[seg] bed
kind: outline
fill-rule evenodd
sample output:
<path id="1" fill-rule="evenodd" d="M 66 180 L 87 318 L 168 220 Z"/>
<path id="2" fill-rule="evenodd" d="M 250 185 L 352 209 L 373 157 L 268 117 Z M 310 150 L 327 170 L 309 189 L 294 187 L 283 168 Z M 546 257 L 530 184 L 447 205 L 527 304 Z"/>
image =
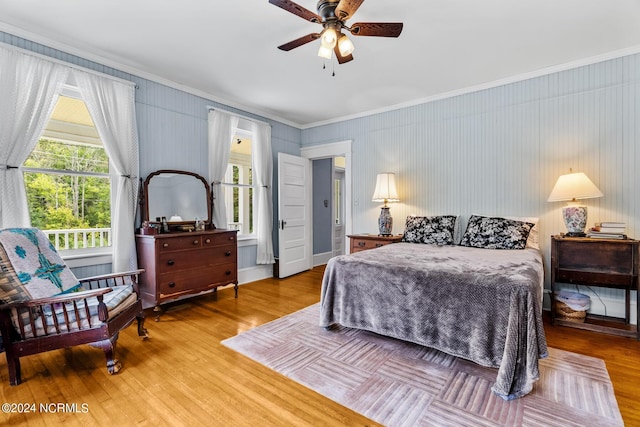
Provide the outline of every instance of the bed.
<path id="1" fill-rule="evenodd" d="M 495 394 L 507 400 L 521 397 L 530 392 L 539 376 L 538 361 L 548 355 L 542 320 L 542 295 L 544 272 L 540 250 L 526 245 L 528 232 L 518 236 L 522 248 L 512 249 L 512 245 L 494 247 L 479 235 L 496 224 L 481 224 L 474 235 L 472 225 L 478 223 L 472 215 L 460 246 L 453 244 L 453 231 L 444 238 L 427 232 L 436 242 L 424 238 L 425 233 L 420 233 L 419 244 L 409 241 L 333 258 L 328 262 L 322 282 L 320 326 L 328 327 L 334 324 L 361 329 L 427 346 L 490 367 L 498 368 L 497 377 L 492 389 Z M 513 229 L 505 231 L 513 238 Z M 486 222 L 485 217 L 477 217 Z"/>

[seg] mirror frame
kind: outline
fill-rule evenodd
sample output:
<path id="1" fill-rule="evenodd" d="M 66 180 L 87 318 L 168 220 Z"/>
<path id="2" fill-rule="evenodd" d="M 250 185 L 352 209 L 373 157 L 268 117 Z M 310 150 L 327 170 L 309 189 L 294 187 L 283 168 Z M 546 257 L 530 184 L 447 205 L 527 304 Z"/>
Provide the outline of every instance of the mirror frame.
<path id="1" fill-rule="evenodd" d="M 207 181 L 199 174 L 187 171 L 163 169 L 155 171 L 149 174 L 145 180 L 141 188 L 143 195 L 140 199 L 140 204 L 145 206 L 140 210 L 143 215 L 142 220 L 149 223 L 157 223 L 157 221 L 153 220 L 149 217 L 149 193 L 148 189 L 151 179 L 156 176 L 163 174 L 174 174 L 191 176 L 201 181 L 205 189 L 206 194 L 207 216 L 205 223 L 205 229 L 211 229 L 215 228 L 212 222 L 212 205 L 213 201 L 211 189 Z M 194 226 L 195 220 L 188 221 L 174 222 L 169 223 L 170 231 L 186 231 L 184 230 L 179 230 L 183 227 Z"/>

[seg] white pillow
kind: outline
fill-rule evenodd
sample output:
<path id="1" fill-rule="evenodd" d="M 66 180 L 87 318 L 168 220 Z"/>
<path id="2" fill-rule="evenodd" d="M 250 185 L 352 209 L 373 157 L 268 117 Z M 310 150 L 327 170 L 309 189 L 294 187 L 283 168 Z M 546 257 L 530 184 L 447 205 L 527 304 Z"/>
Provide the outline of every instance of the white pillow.
<path id="1" fill-rule="evenodd" d="M 513 220 L 531 223 L 534 223 L 534 226 L 531 230 L 527 239 L 526 246 L 527 248 L 540 249 L 539 244 L 539 229 L 538 225 L 539 219 L 538 217 L 528 217 L 506 216 L 492 215 L 488 215 L 472 214 L 474 215 L 483 216 L 498 217 Z"/>

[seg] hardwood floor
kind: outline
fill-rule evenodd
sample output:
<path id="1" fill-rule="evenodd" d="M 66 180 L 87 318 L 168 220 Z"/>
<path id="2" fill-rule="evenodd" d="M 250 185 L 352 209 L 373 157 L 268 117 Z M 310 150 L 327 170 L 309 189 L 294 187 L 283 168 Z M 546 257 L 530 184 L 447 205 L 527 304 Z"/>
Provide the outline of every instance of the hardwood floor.
<path id="1" fill-rule="evenodd" d="M 193 298 L 170 306 L 157 324 L 149 311 L 147 326 L 151 338 L 147 341 L 139 340 L 133 326 L 126 329 L 119 338 L 117 354 L 123 365 L 122 373 L 112 376 L 107 374 L 102 351 L 85 345 L 22 358 L 23 384 L 9 387 L 5 358 L 0 356 L 1 403 L 24 404 L 35 412 L 0 414 L 1 424 L 22 425 L 114 425 L 193 426 L 197 425 L 258 426 L 378 425 L 371 421 L 221 345 L 221 340 L 318 302 L 323 268 L 319 267 L 284 280 L 269 279 L 240 286 L 238 299 L 233 298 L 233 288 L 219 290 L 217 299 L 210 295 Z M 640 405 L 637 398 L 640 388 L 640 341 L 567 328 L 546 326 L 549 346 L 605 359 L 626 426 L 640 425 Z"/>

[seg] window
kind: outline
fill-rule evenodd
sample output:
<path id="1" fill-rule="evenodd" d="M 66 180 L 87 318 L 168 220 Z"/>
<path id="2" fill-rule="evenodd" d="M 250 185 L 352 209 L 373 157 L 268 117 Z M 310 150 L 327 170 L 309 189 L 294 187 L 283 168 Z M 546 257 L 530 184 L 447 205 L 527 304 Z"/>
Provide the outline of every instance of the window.
<path id="1" fill-rule="evenodd" d="M 252 176 L 252 142 L 253 136 L 252 132 L 239 129 L 232 140 L 229 160 L 223 184 L 227 217 L 227 228 L 238 230 L 239 237 L 255 237 L 254 218 L 254 186 Z"/>
<path id="2" fill-rule="evenodd" d="M 105 247 L 111 246 L 111 189 L 109 173 L 109 159 L 85 104 L 82 99 L 70 96 L 60 96 L 44 131 L 36 146 L 23 165 L 25 184 L 30 215 L 32 226 L 41 228 L 59 250 L 72 250 Z"/>

